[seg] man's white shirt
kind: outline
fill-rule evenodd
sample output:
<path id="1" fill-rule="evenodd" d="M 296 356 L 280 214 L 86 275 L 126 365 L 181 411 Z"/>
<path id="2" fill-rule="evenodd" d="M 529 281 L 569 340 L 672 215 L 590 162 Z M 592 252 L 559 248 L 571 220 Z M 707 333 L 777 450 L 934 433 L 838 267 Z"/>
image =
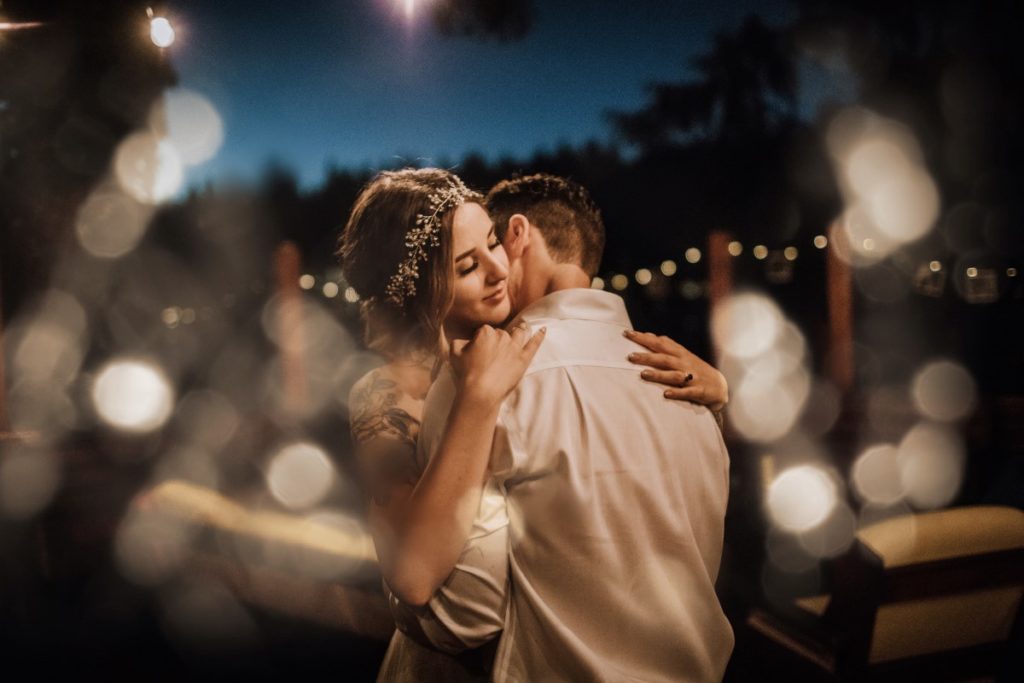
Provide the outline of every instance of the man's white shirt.
<path id="1" fill-rule="evenodd" d="M 703 407 L 662 397 L 662 387 L 642 382 L 626 355 L 643 349 L 621 335 L 631 325 L 620 297 L 599 290 L 567 289 L 546 296 L 524 309 L 517 318 L 534 330 L 547 326 L 546 338 L 522 381 L 500 409 L 490 461 L 490 475 L 470 537 L 455 570 L 428 605 L 415 616 L 397 606 L 395 618 L 415 618 L 430 640 L 446 651 L 478 646 L 502 631 L 493 673 L 496 681 L 596 680 L 720 681 L 733 646 L 733 634 L 713 589 L 720 563 L 728 484 L 728 455 L 713 416 Z M 454 385 L 448 370 L 442 372 L 427 395 L 418 445 L 421 459 L 435 455 L 454 399 Z"/>

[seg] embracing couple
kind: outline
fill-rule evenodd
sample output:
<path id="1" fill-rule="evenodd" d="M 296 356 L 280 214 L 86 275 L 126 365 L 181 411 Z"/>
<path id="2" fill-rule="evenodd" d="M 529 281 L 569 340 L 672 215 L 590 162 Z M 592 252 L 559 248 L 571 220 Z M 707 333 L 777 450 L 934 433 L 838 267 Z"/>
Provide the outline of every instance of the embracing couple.
<path id="1" fill-rule="evenodd" d="M 348 402 L 357 463 L 369 504 L 368 518 L 397 627 L 378 680 L 619 681 L 720 681 L 733 646 L 733 634 L 714 591 L 722 550 L 729 460 L 715 416 L 728 399 L 722 375 L 672 340 L 633 330 L 620 296 L 589 288 L 603 254 L 604 229 L 600 213 L 583 187 L 565 179 L 541 174 L 501 182 L 484 197 L 467 188 L 457 176 L 442 169 L 411 169 L 379 174 L 357 198 L 338 250 L 346 279 L 362 297 L 367 344 L 389 360 L 356 383 Z"/>

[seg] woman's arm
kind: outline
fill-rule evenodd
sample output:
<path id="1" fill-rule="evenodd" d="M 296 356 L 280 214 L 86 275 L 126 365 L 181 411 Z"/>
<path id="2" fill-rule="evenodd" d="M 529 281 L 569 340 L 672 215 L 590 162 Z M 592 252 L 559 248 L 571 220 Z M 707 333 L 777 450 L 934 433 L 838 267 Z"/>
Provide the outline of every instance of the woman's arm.
<path id="1" fill-rule="evenodd" d="M 406 415 L 395 413 L 397 406 L 387 394 L 391 389 L 382 386 L 359 396 L 353 389 L 353 431 L 361 461 L 374 460 L 371 488 L 375 493 L 369 514 L 382 572 L 391 589 L 402 601 L 412 605 L 425 605 L 452 570 L 464 546 L 479 507 L 497 416 L 503 398 L 515 387 L 543 339 L 542 332 L 527 340 L 525 329 L 509 333 L 484 326 L 469 343 L 456 343 L 451 360 L 457 380 L 456 398 L 437 453 L 421 471 L 415 457 L 414 444 L 419 424 L 417 419 L 413 428 Z M 411 441 L 405 437 L 415 431 Z"/>
<path id="2" fill-rule="evenodd" d="M 723 410 L 728 402 L 728 384 L 723 374 L 687 349 L 670 338 L 649 333 L 626 330 L 624 334 L 629 339 L 649 349 L 653 353 L 636 353 L 630 355 L 629 361 L 652 368 L 641 372 L 642 379 L 666 385 L 665 396 L 672 399 L 689 401 L 707 406 L 720 419 L 719 413 Z"/>

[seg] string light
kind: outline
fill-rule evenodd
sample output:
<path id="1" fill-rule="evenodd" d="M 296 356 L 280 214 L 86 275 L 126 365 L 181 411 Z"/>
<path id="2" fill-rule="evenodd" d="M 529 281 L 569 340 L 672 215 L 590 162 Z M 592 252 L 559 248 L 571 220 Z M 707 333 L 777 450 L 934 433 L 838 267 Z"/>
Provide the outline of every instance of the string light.
<path id="1" fill-rule="evenodd" d="M 688 248 L 685 253 L 685 257 L 687 261 L 692 264 L 695 264 L 699 262 L 701 258 L 701 254 L 700 250 L 694 247 Z"/>
<path id="2" fill-rule="evenodd" d="M 819 249 L 824 249 L 828 243 L 828 238 L 824 235 L 818 235 L 814 237 L 813 242 L 814 246 Z"/>
<path id="3" fill-rule="evenodd" d="M 1009 267 L 1008 269 L 1007 267 L 1006 273 L 1008 277 L 1016 277 L 1017 273 L 1017 269 L 1013 267 Z"/>
<path id="4" fill-rule="evenodd" d="M 637 283 L 642 285 L 646 285 L 650 283 L 652 278 L 652 274 L 650 270 L 645 268 L 641 268 L 636 272 L 635 277 Z"/>
<path id="5" fill-rule="evenodd" d="M 756 245 L 753 249 L 753 254 L 756 259 L 761 260 L 765 259 L 767 257 L 768 251 L 767 247 L 763 245 Z"/>
<path id="6" fill-rule="evenodd" d="M 334 298 L 338 295 L 339 291 L 339 287 L 337 283 L 333 282 L 328 282 L 323 285 L 322 291 L 325 297 L 330 298 Z"/>
<path id="7" fill-rule="evenodd" d="M 729 254 L 735 257 L 741 255 L 743 250 L 742 244 L 737 241 L 731 241 L 728 246 L 728 250 Z"/>
<path id="8" fill-rule="evenodd" d="M 602 278 L 598 277 L 593 277 L 591 284 L 591 289 L 599 289 L 603 290 L 605 287 L 605 282 Z"/>
<path id="9" fill-rule="evenodd" d="M 798 256 L 798 251 L 796 247 L 790 246 L 785 248 L 784 253 L 785 258 L 790 261 L 794 261 Z"/>
<path id="10" fill-rule="evenodd" d="M 968 267 L 966 273 L 968 278 L 974 278 L 978 276 L 978 271 L 976 267 Z"/>
<path id="11" fill-rule="evenodd" d="M 150 37 L 154 45 L 162 49 L 170 47 L 174 42 L 176 37 L 174 28 L 165 17 L 152 17 L 150 21 Z"/>
<path id="12" fill-rule="evenodd" d="M 661 263 L 660 268 L 663 275 L 670 277 L 677 272 L 677 265 L 675 261 L 671 260 L 666 260 Z"/>
<path id="13" fill-rule="evenodd" d="M 621 274 L 615 274 L 611 280 L 612 287 L 617 291 L 621 291 L 625 290 L 628 285 L 628 279 L 625 275 Z"/>
<path id="14" fill-rule="evenodd" d="M 936 273 L 941 271 L 941 262 L 934 260 L 929 263 L 929 268 L 931 272 L 936 272 Z"/>
<path id="15" fill-rule="evenodd" d="M 310 290 L 315 284 L 315 279 L 313 275 L 307 274 L 303 274 L 299 279 L 299 283 L 300 287 L 304 290 Z"/>

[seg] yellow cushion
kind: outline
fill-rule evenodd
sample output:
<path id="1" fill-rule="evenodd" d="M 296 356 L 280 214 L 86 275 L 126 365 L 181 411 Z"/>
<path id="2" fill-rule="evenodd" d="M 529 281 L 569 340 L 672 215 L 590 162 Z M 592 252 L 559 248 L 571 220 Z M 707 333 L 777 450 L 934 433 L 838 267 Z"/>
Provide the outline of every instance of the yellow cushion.
<path id="1" fill-rule="evenodd" d="M 1008 549 L 1024 547 L 1024 512 L 1015 508 L 992 506 L 973 506 L 941 510 L 892 518 L 861 529 L 857 534 L 859 539 L 881 557 L 886 568 Z"/>

